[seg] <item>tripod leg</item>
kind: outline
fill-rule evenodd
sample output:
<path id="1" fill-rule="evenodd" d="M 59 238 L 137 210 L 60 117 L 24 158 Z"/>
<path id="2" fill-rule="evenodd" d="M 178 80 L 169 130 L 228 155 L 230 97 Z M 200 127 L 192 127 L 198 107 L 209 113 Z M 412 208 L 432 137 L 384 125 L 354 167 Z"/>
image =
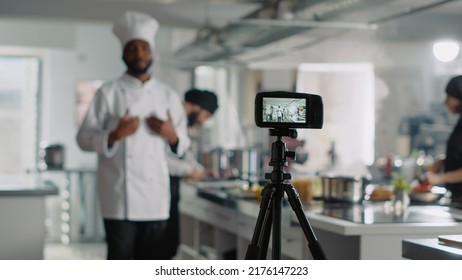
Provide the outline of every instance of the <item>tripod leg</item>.
<path id="1" fill-rule="evenodd" d="M 266 258 L 266 251 L 268 246 L 269 238 L 269 228 L 271 228 L 271 219 L 268 218 L 272 208 L 272 202 L 275 194 L 276 188 L 269 184 L 263 189 L 262 194 L 262 200 L 260 204 L 260 208 L 255 228 L 251 242 L 248 247 L 245 258 L 247 260 L 254 260 Z M 265 248 L 265 252 L 263 252 L 261 247 L 262 243 Z"/>
<path id="2" fill-rule="evenodd" d="M 272 243 L 273 245 L 272 250 L 272 254 L 273 260 L 281 260 L 281 224 L 282 214 L 281 216 L 282 208 L 282 201 L 284 194 L 284 188 L 281 186 L 276 188 L 276 192 L 273 201 L 273 230 Z"/>
<path id="3" fill-rule="evenodd" d="M 259 242 L 260 251 L 258 259 L 262 260 L 266 260 L 267 256 L 268 249 L 272 226 L 272 220 L 273 219 L 269 218 L 273 216 L 273 207 L 270 207 L 270 212 L 268 213 L 268 217 L 261 234 Z M 274 199 L 272 203 L 274 204 Z"/>
<path id="4" fill-rule="evenodd" d="M 293 186 L 286 184 L 284 188 L 288 196 L 289 202 L 296 215 L 302 229 L 308 242 L 308 246 L 310 251 L 312 255 L 315 260 L 327 260 L 326 256 L 320 244 L 315 235 L 313 230 L 306 217 L 304 212 L 302 203 L 297 192 Z"/>

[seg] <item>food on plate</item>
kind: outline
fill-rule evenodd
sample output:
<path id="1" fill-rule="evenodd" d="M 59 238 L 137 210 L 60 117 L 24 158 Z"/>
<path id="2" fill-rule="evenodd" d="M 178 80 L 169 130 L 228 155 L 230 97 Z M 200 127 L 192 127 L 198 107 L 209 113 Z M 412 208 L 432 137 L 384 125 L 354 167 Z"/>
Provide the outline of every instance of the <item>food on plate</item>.
<path id="1" fill-rule="evenodd" d="M 427 182 L 429 181 L 424 181 L 413 187 L 412 191 L 415 192 L 431 192 L 433 186 L 432 185 Z"/>
<path id="2" fill-rule="evenodd" d="M 370 200 L 373 201 L 384 201 L 391 200 L 393 196 L 393 192 L 387 188 L 385 187 L 376 187 L 378 188 L 374 189 L 370 195 Z"/>

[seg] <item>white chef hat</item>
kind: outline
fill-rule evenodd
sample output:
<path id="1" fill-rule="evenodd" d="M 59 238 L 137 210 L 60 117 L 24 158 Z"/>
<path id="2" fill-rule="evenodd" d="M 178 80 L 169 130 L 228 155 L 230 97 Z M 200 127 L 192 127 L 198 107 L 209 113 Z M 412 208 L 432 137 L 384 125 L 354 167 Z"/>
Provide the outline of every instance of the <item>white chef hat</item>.
<path id="1" fill-rule="evenodd" d="M 129 42 L 136 39 L 140 39 L 145 41 L 149 43 L 152 49 L 154 46 L 154 41 L 155 35 L 159 27 L 158 22 L 154 18 L 147 14 L 134 11 L 127 11 L 124 15 L 116 19 L 113 24 L 113 30 L 114 34 L 118 37 L 123 47 Z"/>

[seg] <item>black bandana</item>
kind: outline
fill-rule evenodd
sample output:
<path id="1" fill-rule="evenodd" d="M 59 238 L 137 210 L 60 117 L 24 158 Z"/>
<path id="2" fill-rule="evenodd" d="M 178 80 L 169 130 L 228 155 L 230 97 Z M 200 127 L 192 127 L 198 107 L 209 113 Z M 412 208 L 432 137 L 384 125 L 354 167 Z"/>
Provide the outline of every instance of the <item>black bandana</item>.
<path id="1" fill-rule="evenodd" d="M 218 107 L 218 103 L 217 96 L 212 92 L 205 90 L 193 89 L 191 89 L 185 93 L 185 101 L 191 103 L 199 105 L 199 106 L 205 110 L 206 110 L 212 114 L 215 112 Z"/>

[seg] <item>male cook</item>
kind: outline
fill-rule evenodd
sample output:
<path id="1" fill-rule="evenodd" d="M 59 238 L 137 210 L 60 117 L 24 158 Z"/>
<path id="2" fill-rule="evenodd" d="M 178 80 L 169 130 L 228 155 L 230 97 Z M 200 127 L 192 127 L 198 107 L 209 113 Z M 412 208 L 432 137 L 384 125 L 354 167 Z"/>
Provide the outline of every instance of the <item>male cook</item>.
<path id="1" fill-rule="evenodd" d="M 180 198 L 179 188 L 181 179 L 186 177 L 195 180 L 203 179 L 207 175 L 204 167 L 197 161 L 195 155 L 189 148 L 185 153 L 183 157 L 176 156 L 169 153 L 167 159 L 170 175 L 171 200 L 170 217 L 167 223 L 167 228 L 165 238 L 162 247 L 163 259 L 171 259 L 175 257 L 180 241 L 179 211 L 178 206 Z M 219 108 L 217 95 L 210 91 L 193 88 L 185 92 L 183 107 L 188 120 L 188 127 L 202 126 L 214 113 Z"/>
<path id="2" fill-rule="evenodd" d="M 77 143 L 83 151 L 96 151 L 98 155 L 97 187 L 106 235 L 107 259 L 161 259 L 159 247 L 166 229 L 166 221 L 169 217 L 170 201 L 169 173 L 166 160 L 166 153 L 170 150 L 180 155 L 189 147 L 189 139 L 187 135 L 187 121 L 180 98 L 170 87 L 153 77 L 148 71 L 153 61 L 154 38 L 159 26 L 157 21 L 147 14 L 129 11 L 114 21 L 113 31 L 120 40 L 123 50 L 123 60 L 127 69 L 121 77 L 105 83 L 98 91 L 77 135 Z"/>

